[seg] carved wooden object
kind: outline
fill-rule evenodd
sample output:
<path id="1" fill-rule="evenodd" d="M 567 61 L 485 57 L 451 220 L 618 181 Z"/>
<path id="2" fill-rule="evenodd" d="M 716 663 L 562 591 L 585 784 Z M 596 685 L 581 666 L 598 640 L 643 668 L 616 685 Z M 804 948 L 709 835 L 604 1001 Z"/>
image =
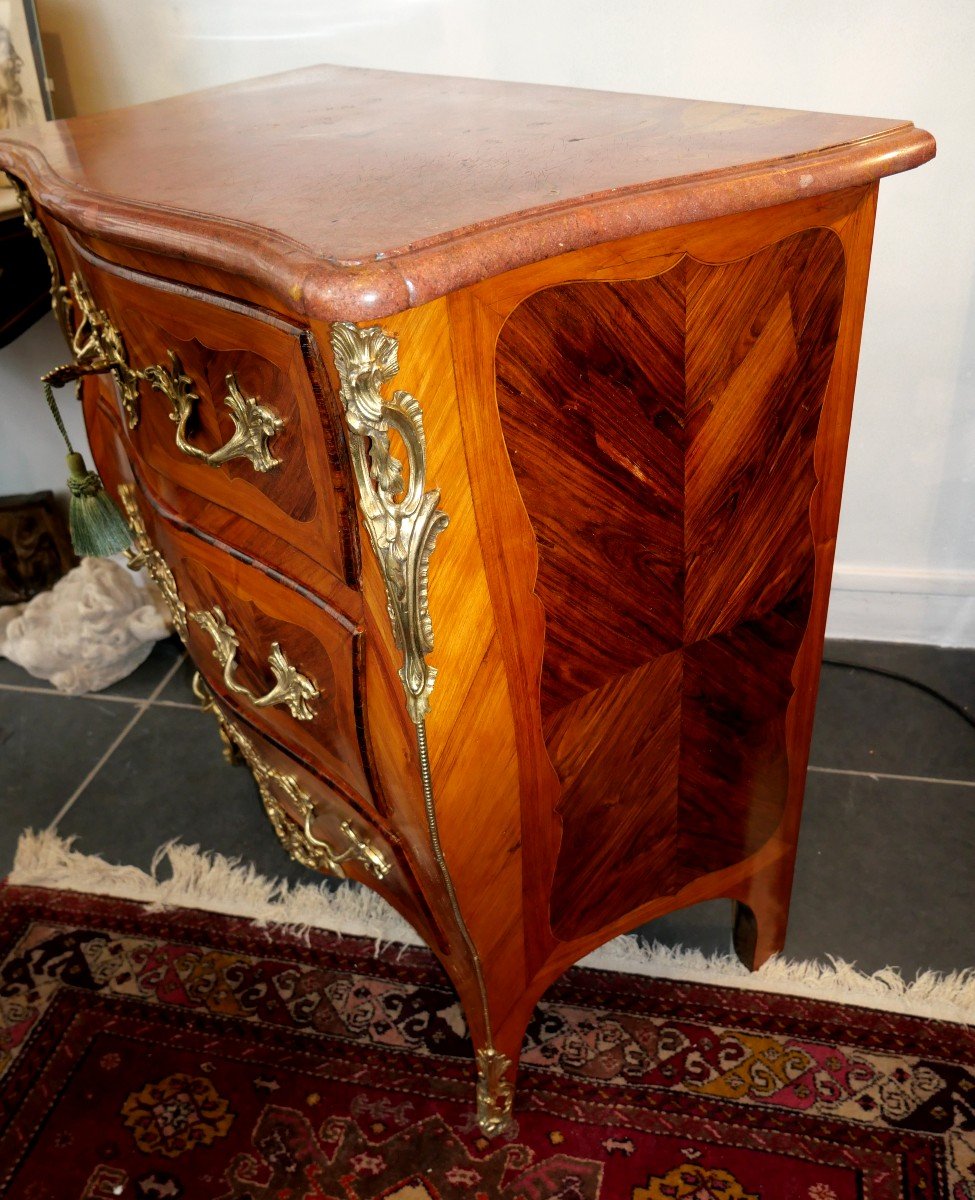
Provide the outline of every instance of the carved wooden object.
<path id="1" fill-rule="evenodd" d="M 21 603 L 50 588 L 77 563 L 71 544 L 66 520 L 51 491 L 0 498 L 0 605 Z"/>
<path id="2" fill-rule="evenodd" d="M 919 165 L 935 152 L 931 137 L 908 123 L 322 67 L 261 81 L 6 135 L 0 162 L 25 188 L 25 208 L 48 251 L 65 331 L 85 367 L 84 410 L 97 466 L 124 503 L 137 535 L 135 557 L 160 579 L 201 677 L 200 694 L 255 773 L 274 831 L 299 860 L 373 886 L 412 922 L 439 956 L 463 1000 L 477 1054 L 479 1120 L 489 1134 L 506 1127 L 522 1035 L 536 1000 L 559 973 L 603 941 L 672 909 L 717 896 L 737 901 L 736 945 L 748 963 L 760 963 L 783 943 L 821 649 L 879 177 Z"/>

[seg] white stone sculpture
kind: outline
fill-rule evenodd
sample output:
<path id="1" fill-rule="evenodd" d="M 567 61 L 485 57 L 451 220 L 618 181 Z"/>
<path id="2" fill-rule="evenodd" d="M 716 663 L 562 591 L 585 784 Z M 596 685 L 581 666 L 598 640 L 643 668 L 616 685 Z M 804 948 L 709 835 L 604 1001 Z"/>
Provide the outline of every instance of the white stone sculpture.
<path id="1" fill-rule="evenodd" d="M 51 590 L 40 594 L 25 604 L 0 608 L 0 653 L 36 677 L 48 680 L 59 690 L 70 695 L 98 691 L 129 675 L 149 654 L 154 643 L 170 634 L 165 607 L 155 585 L 141 583 L 137 576 L 111 559 L 83 558 L 79 566 L 68 572 Z"/>

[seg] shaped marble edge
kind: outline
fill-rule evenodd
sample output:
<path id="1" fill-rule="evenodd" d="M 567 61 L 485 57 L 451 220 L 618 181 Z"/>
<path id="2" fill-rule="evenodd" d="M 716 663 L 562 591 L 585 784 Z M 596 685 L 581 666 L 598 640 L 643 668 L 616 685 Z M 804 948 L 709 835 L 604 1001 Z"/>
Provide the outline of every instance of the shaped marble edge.
<path id="1" fill-rule="evenodd" d="M 58 146 L 67 159 L 75 158 L 73 129 L 94 129 L 117 114 L 107 113 L 5 132 L 0 139 L 0 166 L 25 182 L 38 204 L 50 214 L 82 233 L 141 250 L 195 262 L 237 274 L 274 294 L 291 313 L 323 321 L 376 319 L 420 305 L 488 277 L 567 252 L 652 231 L 771 206 L 862 185 L 917 166 L 933 157 L 937 147 L 931 135 L 907 122 L 702 103 L 699 107 L 801 118 L 821 118 L 825 127 L 860 124 L 866 135 L 774 157 L 765 157 L 572 195 L 456 226 L 365 257 L 332 257 L 281 230 L 188 207 L 160 204 L 100 191 L 64 177 L 51 164 L 44 148 Z M 506 85 L 474 80 L 411 76 L 406 73 L 322 67 L 301 70 L 116 111 L 148 114 L 164 107 L 216 102 L 246 86 L 284 88 L 289 77 L 302 84 L 319 71 L 325 80 L 351 70 L 378 86 L 380 79 L 418 88 L 418 80 L 533 91 L 694 107 L 689 101 L 533 85 Z"/>

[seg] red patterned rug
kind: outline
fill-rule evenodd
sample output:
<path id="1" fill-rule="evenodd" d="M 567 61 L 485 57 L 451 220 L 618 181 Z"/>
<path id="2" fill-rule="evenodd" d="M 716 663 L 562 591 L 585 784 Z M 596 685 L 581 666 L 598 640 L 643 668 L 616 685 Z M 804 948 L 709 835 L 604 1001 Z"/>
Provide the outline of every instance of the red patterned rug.
<path id="1" fill-rule="evenodd" d="M 0 1196 L 29 1200 L 663 1200 L 975 1200 L 975 1031 L 959 1025 L 781 996 L 576 969 L 558 982 L 540 1005 L 524 1046 L 514 1131 L 489 1143 L 474 1124 L 471 1053 L 455 996 L 435 960 L 426 951 L 389 948 L 377 957 L 371 942 L 318 932 L 309 946 L 270 936 L 244 921 L 186 910 L 150 915 L 142 905 L 64 892 L 4 887 L 0 897 Z"/>

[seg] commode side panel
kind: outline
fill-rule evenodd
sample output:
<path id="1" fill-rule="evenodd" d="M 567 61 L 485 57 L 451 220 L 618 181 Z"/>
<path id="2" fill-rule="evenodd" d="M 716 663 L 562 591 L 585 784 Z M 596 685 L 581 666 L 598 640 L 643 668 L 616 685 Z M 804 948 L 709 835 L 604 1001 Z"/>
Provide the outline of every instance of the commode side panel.
<path id="1" fill-rule="evenodd" d="M 571 283 L 538 291 L 517 307 L 501 330 L 496 357 L 497 395 L 507 450 L 536 536 L 539 560 L 536 588 L 547 618 L 540 701 L 547 747 L 562 784 L 563 836 L 552 901 L 552 926 L 561 937 L 580 935 L 753 853 L 773 834 L 787 799 L 786 713 L 793 692 L 792 671 L 809 615 L 815 565 L 808 507 L 817 484 L 813 454 L 838 328 L 845 279 L 842 244 L 831 230 L 810 230 L 732 264 L 712 265 L 685 258 L 662 274 L 643 280 Z"/>

